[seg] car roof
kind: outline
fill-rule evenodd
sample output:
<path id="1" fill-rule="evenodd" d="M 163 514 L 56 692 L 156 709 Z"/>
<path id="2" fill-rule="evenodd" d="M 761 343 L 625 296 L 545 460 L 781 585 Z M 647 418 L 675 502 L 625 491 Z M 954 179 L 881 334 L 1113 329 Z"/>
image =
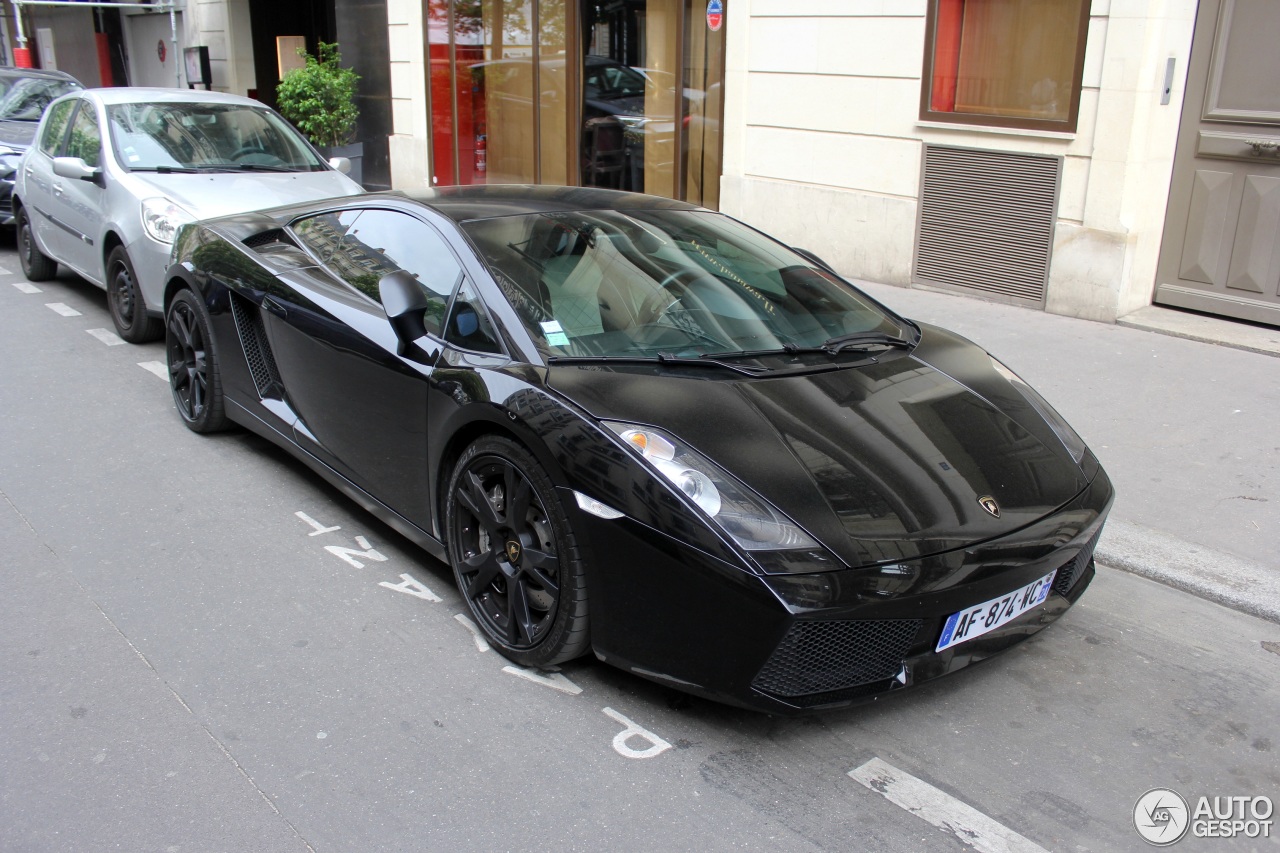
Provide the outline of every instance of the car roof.
<path id="1" fill-rule="evenodd" d="M 75 77 L 63 71 L 31 68 L 24 68 L 12 66 L 0 66 L 0 76 L 23 78 L 39 78 L 68 81 L 83 86 Z"/>
<path id="2" fill-rule="evenodd" d="M 456 186 L 410 191 L 403 194 L 458 222 L 506 216 L 588 210 L 697 210 L 699 206 L 656 196 L 594 188 L 542 185 L 495 184 L 490 185 Z"/>
<path id="3" fill-rule="evenodd" d="M 257 107 L 266 107 L 264 103 L 245 97 L 219 92 L 188 90 L 171 88 L 129 87 L 114 87 L 90 89 L 78 94 L 82 97 L 90 97 L 105 105 L 136 103 L 223 104 L 236 104 Z"/>

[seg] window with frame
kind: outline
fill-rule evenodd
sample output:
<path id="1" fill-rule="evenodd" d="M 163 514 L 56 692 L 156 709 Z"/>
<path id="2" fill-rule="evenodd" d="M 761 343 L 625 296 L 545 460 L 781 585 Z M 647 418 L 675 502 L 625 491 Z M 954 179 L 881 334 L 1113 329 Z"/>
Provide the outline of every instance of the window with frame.
<path id="1" fill-rule="evenodd" d="M 923 120 L 1071 132 L 1076 130 L 1091 0 L 930 0 L 920 115 Z"/>
<path id="2" fill-rule="evenodd" d="M 101 145 L 102 140 L 95 112 L 87 103 L 76 114 L 65 148 L 66 156 L 79 158 L 87 165 L 94 168 L 100 165 Z"/>
<path id="3" fill-rule="evenodd" d="M 63 140 L 71 114 L 78 101 L 73 99 L 59 103 L 48 112 L 40 139 L 39 148 L 45 154 L 51 157 L 57 156 L 57 151 Z"/>

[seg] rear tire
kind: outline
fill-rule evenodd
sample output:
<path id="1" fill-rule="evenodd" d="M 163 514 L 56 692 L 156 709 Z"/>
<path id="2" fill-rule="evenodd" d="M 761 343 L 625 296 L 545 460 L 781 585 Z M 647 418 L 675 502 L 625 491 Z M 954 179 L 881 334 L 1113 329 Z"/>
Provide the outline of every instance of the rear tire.
<path id="1" fill-rule="evenodd" d="M 187 427 L 196 433 L 209 433 L 224 430 L 229 426 L 221 385 L 219 360 L 212 336 L 207 311 L 201 299 L 192 290 L 184 289 L 175 295 L 168 310 L 165 326 L 167 359 L 171 390 L 179 413 Z"/>
<path id="2" fill-rule="evenodd" d="M 140 290 L 132 264 L 124 247 L 118 246 L 108 255 L 107 268 L 107 298 L 109 310 L 114 324 L 120 337 L 131 343 L 144 343 L 158 339 L 165 329 L 159 319 L 148 316 L 145 303 Z"/>
<path id="3" fill-rule="evenodd" d="M 485 436 L 468 447 L 453 469 L 446 494 L 446 520 L 448 554 L 458 586 L 473 618 L 492 646 L 509 659 L 525 667 L 545 667 L 578 657 L 590 649 L 585 571 L 573 533 L 550 478 L 530 453 L 516 442 L 501 436 Z"/>
<path id="4" fill-rule="evenodd" d="M 43 254 L 36 244 L 29 219 L 24 207 L 18 206 L 15 217 L 17 245 L 21 267 L 26 278 L 33 282 L 47 281 L 55 277 L 57 270 L 57 262 Z"/>

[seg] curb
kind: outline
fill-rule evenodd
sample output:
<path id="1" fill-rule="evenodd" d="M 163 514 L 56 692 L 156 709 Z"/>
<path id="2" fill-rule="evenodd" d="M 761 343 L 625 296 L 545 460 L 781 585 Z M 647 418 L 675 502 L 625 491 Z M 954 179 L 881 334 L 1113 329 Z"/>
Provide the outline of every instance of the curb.
<path id="1" fill-rule="evenodd" d="M 1280 572 L 1262 565 L 1209 549 L 1167 534 L 1117 519 L 1110 519 L 1095 552 L 1095 559 L 1105 566 L 1130 572 L 1271 622 L 1280 623 Z"/>

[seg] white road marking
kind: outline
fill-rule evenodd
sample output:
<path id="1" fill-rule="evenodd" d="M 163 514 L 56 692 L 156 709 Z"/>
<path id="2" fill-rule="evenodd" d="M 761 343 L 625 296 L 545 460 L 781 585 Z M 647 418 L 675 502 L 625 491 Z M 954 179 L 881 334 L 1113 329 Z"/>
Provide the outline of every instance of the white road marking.
<path id="1" fill-rule="evenodd" d="M 402 584 L 393 584 L 387 581 L 380 582 L 379 586 L 408 594 L 432 602 L 441 602 L 442 598 L 408 574 L 401 573 Z"/>
<path id="2" fill-rule="evenodd" d="M 15 274 L 6 268 L 0 266 L 0 275 L 10 275 Z"/>
<path id="3" fill-rule="evenodd" d="M 43 290 L 28 282 L 23 281 L 19 282 L 11 282 L 12 286 L 24 294 L 32 294 L 41 293 Z"/>
<path id="4" fill-rule="evenodd" d="M 125 345 L 125 341 L 113 332 L 104 328 L 86 330 L 86 332 L 108 346 Z"/>
<path id="5" fill-rule="evenodd" d="M 480 630 L 470 618 L 460 612 L 453 617 L 471 633 L 476 646 L 479 652 L 486 652 L 490 650 L 490 646 L 482 634 Z"/>
<path id="6" fill-rule="evenodd" d="M 323 524 L 317 521 L 302 511 L 297 511 L 294 515 L 314 528 L 314 532 L 307 535 L 312 536 L 316 536 L 325 533 L 340 530 L 340 526 L 325 527 Z"/>
<path id="7" fill-rule="evenodd" d="M 66 317 L 82 316 L 81 312 L 63 303 L 56 302 L 54 303 L 46 303 L 46 307 L 52 310 L 59 315 Z"/>
<path id="8" fill-rule="evenodd" d="M 372 561 L 383 562 L 389 560 L 386 556 L 375 550 L 364 536 L 356 536 L 355 540 L 358 546 L 365 550 L 360 550 L 331 545 L 325 547 L 325 550 L 343 560 L 357 569 L 365 568 L 364 564 L 355 558 L 362 557 Z"/>
<path id="9" fill-rule="evenodd" d="M 138 366 L 162 379 L 168 382 L 170 377 L 169 376 L 167 365 L 158 361 L 138 362 Z"/>
<path id="10" fill-rule="evenodd" d="M 528 669 L 509 665 L 503 667 L 503 671 L 516 676 L 570 695 L 579 695 L 583 690 L 560 673 L 545 672 L 534 669 Z"/>
<path id="11" fill-rule="evenodd" d="M 627 758 L 638 759 L 645 759 L 654 757 L 671 748 L 671 744 L 655 734 L 643 728 L 612 708 L 604 707 L 602 712 L 624 726 L 624 730 L 614 737 L 612 743 L 614 749 L 621 755 Z M 650 742 L 651 746 L 642 750 L 637 750 L 627 745 L 627 741 L 637 737 Z"/>
<path id="12" fill-rule="evenodd" d="M 995 821 L 967 804 L 877 758 L 873 759 L 846 774 L 856 781 L 885 797 L 896 805 L 954 836 L 964 844 L 984 853 L 1047 853 L 1043 848 Z"/>

